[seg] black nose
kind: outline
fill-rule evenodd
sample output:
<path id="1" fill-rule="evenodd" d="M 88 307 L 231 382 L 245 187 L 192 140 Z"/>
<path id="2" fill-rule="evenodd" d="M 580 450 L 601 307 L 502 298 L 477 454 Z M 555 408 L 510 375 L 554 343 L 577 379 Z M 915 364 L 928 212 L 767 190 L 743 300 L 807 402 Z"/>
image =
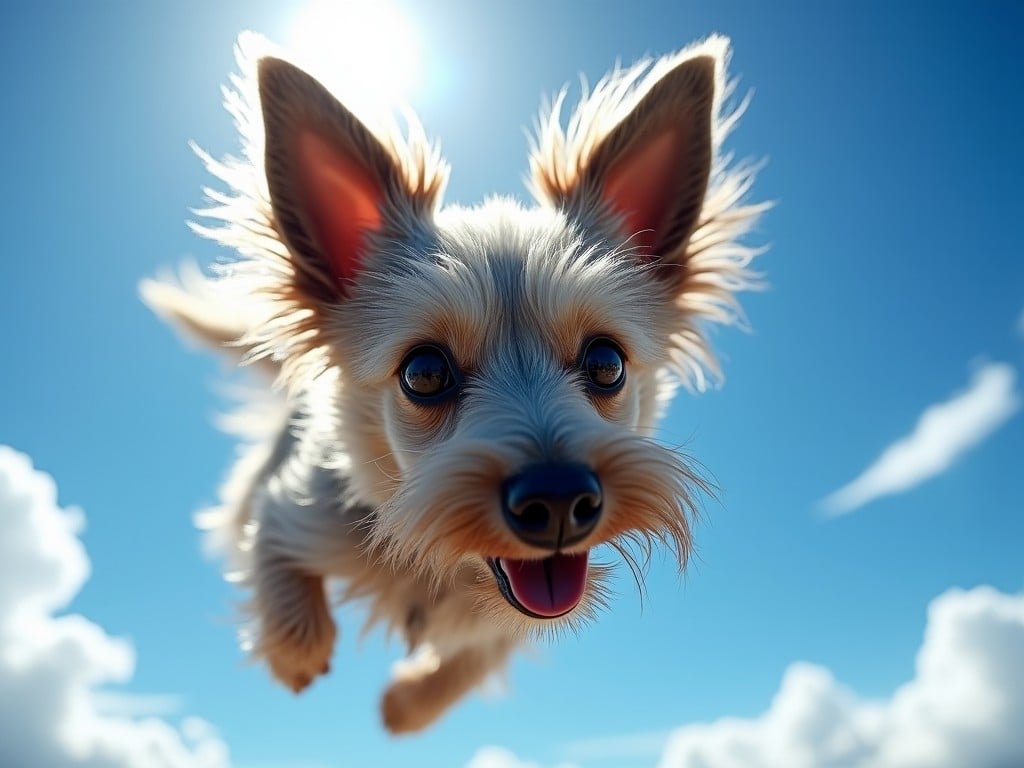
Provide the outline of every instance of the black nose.
<path id="1" fill-rule="evenodd" d="M 571 463 L 548 463 L 528 466 L 518 474 L 507 479 L 502 487 L 504 517 L 513 533 L 525 543 L 555 551 L 579 542 L 593 530 L 600 518 L 602 502 L 602 490 L 597 476 L 585 465 Z"/>

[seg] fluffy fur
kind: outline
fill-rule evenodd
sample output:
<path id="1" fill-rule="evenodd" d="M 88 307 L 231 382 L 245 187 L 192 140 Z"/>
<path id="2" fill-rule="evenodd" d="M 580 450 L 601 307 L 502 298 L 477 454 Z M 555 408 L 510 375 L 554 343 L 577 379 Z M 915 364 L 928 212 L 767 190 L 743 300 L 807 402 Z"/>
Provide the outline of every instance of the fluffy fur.
<path id="1" fill-rule="evenodd" d="M 178 328 L 274 375 L 277 398 L 252 403 L 236 421 L 247 447 L 222 489 L 223 505 L 201 518 L 235 578 L 248 590 L 249 646 L 281 682 L 298 692 L 327 671 L 336 636 L 326 581 L 337 583 L 341 600 L 362 600 L 371 619 L 401 634 L 414 656 L 399 668 L 381 703 L 384 723 L 393 732 L 420 730 L 507 660 L 517 645 L 591 617 L 604 603 L 608 566 L 589 562 L 584 584 L 551 619 L 524 609 L 513 570 L 545 567 L 553 606 L 560 566 L 604 543 L 631 565 L 658 542 L 672 548 L 682 568 L 691 548 L 692 495 L 703 486 L 682 456 L 651 439 L 658 418 L 679 382 L 700 388 L 717 370 L 704 325 L 737 320 L 736 292 L 753 286 L 752 250 L 740 242 L 764 207 L 742 202 L 754 176 L 750 168 L 730 169 L 720 147 L 741 110 L 725 113 L 727 40 L 715 37 L 670 56 L 610 73 L 562 124 L 563 93 L 542 120 L 530 160 L 534 207 L 494 198 L 475 208 L 439 207 L 448 169 L 411 115 L 406 129 L 358 118 L 306 72 L 246 37 L 239 46 L 241 69 L 225 99 L 243 138 L 244 157 L 223 162 L 201 155 L 228 192 L 206 191 L 213 202 L 196 231 L 234 249 L 237 257 L 208 277 L 192 269 L 176 281 L 145 281 L 141 292 L 152 308 Z M 538 546 L 509 501 L 510 488 L 530 467 L 582 467 L 599 489 L 568 514 L 599 513 L 577 540 Z M 425 359 L 445 390 L 424 399 L 408 385 Z M 600 365 L 610 353 L 625 379 L 604 388 Z M 542 523 L 553 519 L 561 490 L 539 500 Z"/>

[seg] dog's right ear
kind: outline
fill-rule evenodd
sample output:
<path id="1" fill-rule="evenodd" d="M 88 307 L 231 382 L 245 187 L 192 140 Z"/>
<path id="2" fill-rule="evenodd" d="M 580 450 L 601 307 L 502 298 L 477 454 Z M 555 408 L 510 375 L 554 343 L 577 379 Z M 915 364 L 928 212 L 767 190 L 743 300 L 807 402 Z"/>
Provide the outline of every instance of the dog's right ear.
<path id="1" fill-rule="evenodd" d="M 534 191 L 542 202 L 566 210 L 576 217 L 586 218 L 596 210 L 616 218 L 620 232 L 643 259 L 678 265 L 687 262 L 686 246 L 699 221 L 712 167 L 718 94 L 722 91 L 726 41 L 716 38 L 696 47 L 632 69 L 614 72 L 601 82 L 570 118 L 568 129 L 562 129 L 559 118 L 560 99 L 545 123 L 531 160 Z"/>
<path id="2" fill-rule="evenodd" d="M 732 88 L 726 74 L 729 50 L 728 39 L 714 35 L 703 42 L 659 59 L 612 71 L 585 97 L 563 126 L 560 114 L 565 91 L 542 119 L 531 157 L 531 187 L 539 203 L 564 212 L 570 219 L 596 231 L 642 264 L 658 266 L 648 273 L 663 282 L 680 316 L 671 332 L 673 365 L 682 379 L 704 387 L 704 370 L 719 374 L 701 321 L 731 323 L 741 317 L 735 293 L 760 286 L 759 276 L 750 270 L 750 262 L 760 251 L 741 242 L 768 204 L 744 201 L 758 168 L 747 163 L 731 168 L 728 155 L 721 154 L 721 145 L 743 111 L 746 101 L 723 113 L 722 104 Z"/>
<path id="3" fill-rule="evenodd" d="M 444 181 L 443 174 L 431 178 L 420 152 L 420 168 L 410 168 L 395 140 L 385 144 L 315 79 L 297 66 L 278 58 L 265 57 L 257 63 L 258 88 L 265 133 L 264 164 L 275 229 L 288 248 L 299 290 L 317 300 L 331 302 L 343 297 L 364 266 L 375 236 L 400 235 L 399 226 L 411 219 L 431 216 Z"/>

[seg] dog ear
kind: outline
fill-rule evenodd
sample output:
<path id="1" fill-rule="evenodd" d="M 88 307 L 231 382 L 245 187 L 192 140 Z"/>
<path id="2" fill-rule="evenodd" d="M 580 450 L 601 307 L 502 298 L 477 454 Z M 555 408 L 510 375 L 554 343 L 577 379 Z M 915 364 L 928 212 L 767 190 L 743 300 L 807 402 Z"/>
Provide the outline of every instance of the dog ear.
<path id="1" fill-rule="evenodd" d="M 566 134 L 559 125 L 558 104 L 544 127 L 532 160 L 534 191 L 544 200 L 584 219 L 611 213 L 628 242 L 641 257 L 671 264 L 685 262 L 687 242 L 698 225 L 712 167 L 714 148 L 713 133 L 720 76 L 720 58 L 714 48 L 689 56 L 685 54 L 661 60 L 645 72 L 640 67 L 613 75 L 600 83 L 571 119 Z"/>
<path id="2" fill-rule="evenodd" d="M 363 268 L 373 236 L 389 233 L 389 221 L 403 218 L 393 210 L 397 205 L 418 214 L 430 213 L 438 188 L 410 190 L 401 160 L 312 76 L 285 60 L 266 56 L 258 61 L 258 89 L 265 131 L 265 171 L 275 227 L 295 260 L 296 278 L 306 283 L 300 287 L 327 301 L 338 299 Z"/>

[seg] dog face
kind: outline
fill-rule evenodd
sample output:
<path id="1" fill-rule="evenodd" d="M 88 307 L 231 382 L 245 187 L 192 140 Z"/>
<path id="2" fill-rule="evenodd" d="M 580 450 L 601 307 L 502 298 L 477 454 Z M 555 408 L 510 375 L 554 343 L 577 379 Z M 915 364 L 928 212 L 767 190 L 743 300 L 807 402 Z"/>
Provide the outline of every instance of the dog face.
<path id="1" fill-rule="evenodd" d="M 353 464 L 373 471 L 351 471 L 362 496 L 379 502 L 375 531 L 381 549 L 434 575 L 448 574 L 462 562 L 482 569 L 478 599 L 498 614 L 544 620 L 571 614 L 600 596 L 594 572 L 588 589 L 588 552 L 594 545 L 629 535 L 671 541 L 683 557 L 688 549 L 688 487 L 693 478 L 677 455 L 638 433 L 651 423 L 669 333 L 677 314 L 663 283 L 615 241 L 583 232 L 561 212 L 541 209 L 529 213 L 509 201 L 494 201 L 476 210 L 445 212 L 414 254 L 403 253 L 398 243 L 377 250 L 375 267 L 356 281 L 337 320 L 338 347 L 350 355 L 341 375 L 341 424 L 366 431 L 348 445 Z"/>
<path id="2" fill-rule="evenodd" d="M 288 385 L 300 389 L 326 370 L 334 409 L 332 437 L 345 453 L 351 493 L 375 508 L 370 543 L 384 556 L 439 584 L 463 568 L 473 569 L 479 606 L 514 631 L 543 630 L 588 614 L 601 602 L 604 568 L 591 562 L 590 550 L 606 542 L 630 559 L 628 544 L 668 543 L 683 564 L 690 549 L 691 492 L 701 483 L 678 454 L 651 440 L 652 431 L 675 378 L 691 378 L 713 364 L 698 322 L 731 319 L 732 291 L 747 286 L 750 251 L 736 243 L 760 209 L 739 204 L 750 174 L 723 171 L 717 149 L 731 122 L 719 114 L 724 87 L 725 42 L 715 39 L 677 55 L 610 76 L 601 82 L 562 130 L 556 102 L 531 158 L 535 209 L 499 198 L 472 209 L 438 209 L 447 169 L 414 126 L 410 137 L 372 132 L 306 72 L 277 57 L 259 58 L 252 79 L 258 89 L 249 106 L 237 101 L 241 127 L 248 132 L 250 166 L 209 165 L 241 192 L 215 213 L 229 223 L 213 235 L 238 247 L 244 258 L 235 268 L 266 301 L 267 314 L 248 340 L 261 353 L 281 359 Z"/>

